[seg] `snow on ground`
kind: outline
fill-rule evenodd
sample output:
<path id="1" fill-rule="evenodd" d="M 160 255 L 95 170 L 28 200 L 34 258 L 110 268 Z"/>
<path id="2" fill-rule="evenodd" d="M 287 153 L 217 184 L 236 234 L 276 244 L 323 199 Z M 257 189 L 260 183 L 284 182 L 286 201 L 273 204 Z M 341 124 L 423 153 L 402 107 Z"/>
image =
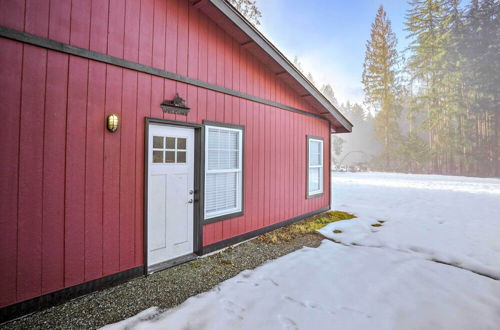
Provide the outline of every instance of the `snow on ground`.
<path id="1" fill-rule="evenodd" d="M 490 179 L 428 175 L 413 175 L 385 173 L 338 173 L 333 176 L 334 187 L 332 195 L 334 208 L 354 213 L 358 217 L 357 221 L 332 223 L 321 230 L 324 235 L 346 244 L 356 244 L 366 246 L 389 248 L 419 254 L 426 258 L 453 264 L 476 272 L 500 279 L 500 179 Z M 381 228 L 372 227 L 378 220 L 386 221 Z M 332 230 L 342 230 L 342 234 L 334 234 Z"/>
<path id="2" fill-rule="evenodd" d="M 343 244 L 326 240 L 317 248 L 305 248 L 265 264 L 257 269 L 245 271 L 210 291 L 191 298 L 175 308 L 162 312 L 155 308 L 148 309 L 131 318 L 106 327 L 110 329 L 404 329 L 500 329 L 500 282 L 476 273 L 496 277 L 500 270 L 500 180 L 453 177 L 371 173 L 339 173 L 334 175 L 333 208 L 353 212 L 360 218 L 330 224 L 321 231 Z M 371 227 L 379 220 L 387 221 L 380 227 Z M 454 266 L 431 261 L 433 259 L 453 264 Z M 342 230 L 338 235 L 332 230 Z"/>

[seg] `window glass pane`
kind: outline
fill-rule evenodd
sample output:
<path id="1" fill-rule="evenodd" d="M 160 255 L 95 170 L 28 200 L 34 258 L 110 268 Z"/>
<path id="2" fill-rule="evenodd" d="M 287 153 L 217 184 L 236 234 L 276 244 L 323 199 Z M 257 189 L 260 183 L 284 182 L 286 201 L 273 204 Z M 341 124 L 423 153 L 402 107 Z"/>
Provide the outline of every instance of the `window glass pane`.
<path id="1" fill-rule="evenodd" d="M 321 154 L 317 153 L 310 152 L 309 155 L 309 165 L 312 166 L 317 165 L 321 165 L 320 155 Z"/>
<path id="2" fill-rule="evenodd" d="M 320 172 L 321 168 L 310 168 L 309 171 L 309 192 L 319 191 L 320 189 Z"/>
<path id="3" fill-rule="evenodd" d="M 235 131 L 231 131 L 229 132 L 228 143 L 228 148 L 231 149 L 235 150 L 239 148 L 239 136 L 240 132 Z"/>
<path id="4" fill-rule="evenodd" d="M 208 170 L 215 170 L 219 168 L 219 151 L 217 150 L 207 150 L 207 154 L 208 160 L 207 164 Z"/>
<path id="5" fill-rule="evenodd" d="M 186 138 L 177 138 L 177 149 L 184 149 L 185 151 L 186 147 Z"/>
<path id="6" fill-rule="evenodd" d="M 169 149 L 175 149 L 175 138 L 173 137 L 166 137 L 166 148 Z"/>
<path id="7" fill-rule="evenodd" d="M 321 146 L 321 142 L 317 141 L 311 140 L 309 142 L 309 165 L 321 165 L 322 151 Z"/>
<path id="8" fill-rule="evenodd" d="M 163 163 L 163 151 L 153 151 L 153 163 Z"/>
<path id="9" fill-rule="evenodd" d="M 237 151 L 230 151 L 229 154 L 229 160 L 230 168 L 235 169 L 239 169 L 239 152 Z"/>
<path id="10" fill-rule="evenodd" d="M 211 127 L 208 131 L 208 148 L 211 149 L 215 149 L 219 148 L 219 144 L 220 136 L 219 132 L 220 130 L 212 128 Z"/>
<path id="11" fill-rule="evenodd" d="M 178 151 L 177 154 L 177 163 L 186 163 L 186 152 L 184 151 Z"/>
<path id="12" fill-rule="evenodd" d="M 205 198 L 205 215 L 207 219 L 213 217 L 235 212 L 241 204 L 241 188 L 242 171 L 235 172 L 236 169 L 241 169 L 240 156 L 241 131 L 237 131 L 225 128 L 216 128 L 208 127 L 206 133 L 207 142 L 206 159 Z"/>
<path id="13" fill-rule="evenodd" d="M 175 151 L 166 151 L 165 154 L 165 162 L 168 163 L 174 163 L 175 161 Z"/>
<path id="14" fill-rule="evenodd" d="M 153 136 L 153 148 L 158 148 L 162 149 L 164 144 L 164 137 L 160 136 Z"/>
<path id="15" fill-rule="evenodd" d="M 219 136 L 219 143 L 218 148 L 223 149 L 229 149 L 230 147 L 230 140 L 229 142 L 230 136 L 230 132 L 226 130 L 222 131 L 220 131 Z"/>
<path id="16" fill-rule="evenodd" d="M 237 208 L 237 201 L 238 177 L 239 173 L 232 172 L 230 173 L 207 173 L 205 185 L 206 187 L 205 196 L 205 209 L 207 214 L 218 212 L 226 210 L 231 210 Z"/>

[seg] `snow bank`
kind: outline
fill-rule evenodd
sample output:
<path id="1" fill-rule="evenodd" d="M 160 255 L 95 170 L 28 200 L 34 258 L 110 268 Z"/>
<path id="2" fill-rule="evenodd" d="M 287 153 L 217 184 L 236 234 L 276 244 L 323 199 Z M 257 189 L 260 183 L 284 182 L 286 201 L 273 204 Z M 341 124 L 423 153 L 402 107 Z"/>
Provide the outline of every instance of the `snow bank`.
<path id="1" fill-rule="evenodd" d="M 417 258 L 392 250 L 344 246 L 326 240 L 317 249 L 305 248 L 266 264 L 252 271 L 245 271 L 208 292 L 189 299 L 179 306 L 144 322 L 117 323 L 106 329 L 325 329 L 493 329 L 500 324 L 500 282 L 459 269 Z"/>
<path id="2" fill-rule="evenodd" d="M 364 173 L 350 174 L 336 173 L 333 177 L 333 208 L 351 212 L 359 217 L 355 220 L 332 223 L 319 231 L 324 235 L 341 243 L 377 247 L 383 247 L 420 255 L 428 259 L 448 263 L 496 278 L 500 279 L 500 180 L 475 178 L 377 173 Z M 382 227 L 371 227 L 379 220 L 386 220 Z M 342 230 L 342 233 L 334 234 L 333 230 Z"/>

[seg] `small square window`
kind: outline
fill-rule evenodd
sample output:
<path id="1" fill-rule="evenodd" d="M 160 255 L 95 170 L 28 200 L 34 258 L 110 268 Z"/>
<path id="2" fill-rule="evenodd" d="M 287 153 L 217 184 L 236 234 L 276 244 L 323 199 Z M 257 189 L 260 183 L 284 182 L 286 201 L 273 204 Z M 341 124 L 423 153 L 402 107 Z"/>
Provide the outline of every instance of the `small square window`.
<path id="1" fill-rule="evenodd" d="M 175 163 L 175 151 L 166 151 L 165 154 L 165 162 L 168 163 Z"/>
<path id="2" fill-rule="evenodd" d="M 177 138 L 177 149 L 181 149 L 185 150 L 186 148 L 186 138 Z"/>
<path id="3" fill-rule="evenodd" d="M 173 137 L 166 137 L 166 149 L 175 149 L 175 140 L 177 140 Z"/>
<path id="4" fill-rule="evenodd" d="M 163 163 L 163 151 L 153 151 L 153 163 Z"/>
<path id="5" fill-rule="evenodd" d="M 153 148 L 157 148 L 162 149 L 164 145 L 164 137 L 160 136 L 153 136 Z"/>
<path id="6" fill-rule="evenodd" d="M 178 151 L 177 154 L 177 163 L 186 163 L 186 152 L 184 151 Z"/>

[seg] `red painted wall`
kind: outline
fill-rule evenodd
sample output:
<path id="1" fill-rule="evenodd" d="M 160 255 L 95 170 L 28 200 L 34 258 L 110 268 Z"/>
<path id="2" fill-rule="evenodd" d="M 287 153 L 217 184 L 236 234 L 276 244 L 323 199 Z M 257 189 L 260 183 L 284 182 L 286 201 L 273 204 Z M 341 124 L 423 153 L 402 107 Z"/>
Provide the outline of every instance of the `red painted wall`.
<path id="1" fill-rule="evenodd" d="M 138 266 L 143 265 L 144 116 L 199 123 L 204 119 L 245 125 L 245 216 L 205 225 L 202 244 L 206 245 L 297 216 L 329 205 L 329 161 L 325 161 L 324 196 L 306 200 L 306 135 L 322 136 L 325 140 L 324 149 L 325 159 L 329 159 L 329 123 L 323 120 L 153 76 L 0 38 L 0 104 L 2 117 L 0 127 L 0 307 L 8 305 Z M 0 25 L 173 72 L 311 112 L 316 112 L 272 72 L 247 52 L 219 27 L 185 0 L 58 0 L 44 1 L 0 0 Z M 192 108 L 188 116 L 164 114 L 158 105 L 165 99 L 172 98 L 177 91 Z M 117 112 L 121 118 L 121 128 L 115 133 L 106 132 L 104 124 L 105 115 Z"/>

